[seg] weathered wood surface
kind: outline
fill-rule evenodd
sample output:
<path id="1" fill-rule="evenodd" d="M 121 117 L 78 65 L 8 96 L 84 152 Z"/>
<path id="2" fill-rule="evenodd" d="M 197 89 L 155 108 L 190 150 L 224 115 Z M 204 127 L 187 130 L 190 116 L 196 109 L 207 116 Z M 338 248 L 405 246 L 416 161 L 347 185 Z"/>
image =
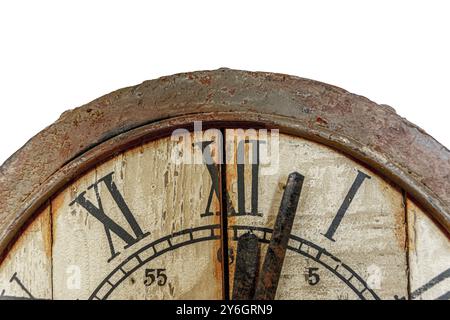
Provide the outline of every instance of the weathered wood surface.
<path id="1" fill-rule="evenodd" d="M 27 227 L 0 264 L 0 298 L 75 299 L 221 299 L 223 295 L 223 272 L 221 262 L 221 205 L 211 177 L 213 171 L 221 190 L 219 165 L 175 163 L 173 155 L 187 155 L 177 148 L 187 140 L 177 142 L 165 138 L 135 148 L 118 155 L 79 178 L 58 195 Z M 273 157 L 270 165 L 261 163 L 257 169 L 249 160 L 255 158 L 255 140 L 263 141 L 271 150 L 273 137 L 249 131 L 243 133 L 229 128 L 226 132 L 227 155 L 235 162 L 226 166 L 228 218 L 230 296 L 233 290 L 238 238 L 250 230 L 261 239 L 260 265 L 263 260 L 279 208 L 287 177 L 295 170 L 305 177 L 291 237 L 277 292 L 276 299 L 388 299 L 401 298 L 424 299 L 449 299 L 450 279 L 450 243 L 447 235 L 426 213 L 409 199 L 405 208 L 402 191 L 357 162 L 325 146 L 299 138 L 286 135 L 279 135 L 279 162 Z M 202 159 L 209 153 L 216 164 L 220 156 L 214 136 L 203 136 L 204 144 L 192 144 L 194 136 L 190 133 L 191 154 Z M 243 148 L 245 166 L 238 166 L 240 144 Z M 94 215 L 100 212 L 112 220 L 104 226 L 105 219 Z M 263 144 L 259 144 L 261 158 L 266 150 Z M 207 146 L 208 150 L 202 155 L 199 151 Z"/>
<path id="2" fill-rule="evenodd" d="M 238 237 L 247 230 L 246 226 L 272 229 L 278 212 L 285 183 L 289 174 L 296 171 L 306 176 L 292 233 L 300 239 L 291 239 L 290 246 L 301 253 L 289 250 L 287 254 L 277 294 L 277 299 L 354 299 L 360 296 L 369 299 L 379 298 L 386 299 L 393 299 L 395 295 L 407 294 L 407 268 L 405 226 L 405 213 L 402 192 L 388 183 L 366 168 L 337 152 L 321 145 L 298 138 L 280 134 L 280 152 L 279 167 L 273 175 L 270 169 L 268 175 L 261 174 L 259 178 L 258 204 L 257 215 L 234 216 L 239 206 L 238 170 L 236 165 L 227 166 L 227 185 L 233 207 L 230 211 L 229 226 L 233 228 L 244 227 L 237 232 Z M 360 171 L 372 178 L 364 180 L 333 236 L 333 242 L 325 236 Z M 255 208 L 251 209 L 251 165 L 246 165 L 245 170 L 245 213 L 255 212 Z M 244 137 L 231 129 L 226 133 L 228 149 L 237 149 L 240 141 L 256 139 L 253 135 Z M 230 231 L 230 248 L 236 253 L 236 243 L 233 231 Z M 252 149 L 249 142 L 246 146 L 246 164 L 252 157 Z M 265 236 L 269 241 L 271 236 L 258 229 L 254 232 L 261 238 Z M 263 255 L 268 245 L 262 245 Z M 229 268 L 234 271 L 234 262 Z M 315 283 L 318 275 L 321 281 Z M 321 263 L 326 264 L 335 274 Z M 375 295 L 368 289 L 373 289 Z M 264 172 L 262 164 L 260 170 Z"/>
<path id="3" fill-rule="evenodd" d="M 220 227 L 210 227 L 220 224 L 220 215 L 201 216 L 205 210 L 212 181 L 204 165 L 176 165 L 170 162 L 174 143 L 166 138 L 129 151 L 107 162 L 77 181 L 53 201 L 54 215 L 54 278 L 56 299 L 86 299 L 92 297 L 96 299 L 222 299 L 222 271 L 218 256 L 220 245 Z M 142 232 L 142 239 L 130 245 L 111 231 L 111 240 L 117 255 L 113 260 L 104 225 L 78 204 L 70 205 L 79 194 L 87 190 L 86 198 L 98 207 L 94 188 L 89 187 L 113 172 L 112 179 Z M 102 180 L 97 186 L 105 213 L 134 238 L 136 234 Z M 78 288 L 68 288 L 66 284 L 73 270 L 79 271 L 80 281 Z M 216 198 L 212 204 L 211 211 L 220 212 L 219 203 Z M 141 263 L 165 250 L 171 250 L 146 263 Z M 195 239 L 210 238 L 213 234 L 216 239 L 194 243 Z M 154 242 L 164 237 L 168 238 L 150 246 Z M 208 227 L 202 231 L 194 229 L 203 226 Z M 139 269 L 128 275 L 135 268 L 140 265 Z M 156 278 L 153 283 L 152 276 Z"/>
<path id="4" fill-rule="evenodd" d="M 5 299 L 52 299 L 52 253 L 51 226 L 50 207 L 48 206 L 42 210 L 24 231 L 21 236 L 14 244 L 0 265 L 0 300 Z"/>
<path id="5" fill-rule="evenodd" d="M 450 242 L 448 237 L 444 231 L 419 207 L 409 199 L 407 203 L 408 211 L 409 256 L 411 290 L 410 299 L 430 300 L 439 299 L 446 300 L 450 300 Z"/>

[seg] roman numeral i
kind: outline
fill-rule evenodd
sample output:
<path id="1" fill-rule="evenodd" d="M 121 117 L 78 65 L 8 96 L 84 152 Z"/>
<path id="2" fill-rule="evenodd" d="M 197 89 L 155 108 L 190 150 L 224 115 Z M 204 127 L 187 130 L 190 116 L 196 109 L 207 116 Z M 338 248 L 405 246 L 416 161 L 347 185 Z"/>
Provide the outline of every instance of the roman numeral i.
<path id="1" fill-rule="evenodd" d="M 331 241 L 335 242 L 335 239 L 333 237 L 341 223 L 353 200 L 359 190 L 366 179 L 371 179 L 371 177 L 364 173 L 358 170 L 358 174 L 353 184 L 347 194 L 345 198 L 326 233 L 321 235 L 323 235 Z"/>

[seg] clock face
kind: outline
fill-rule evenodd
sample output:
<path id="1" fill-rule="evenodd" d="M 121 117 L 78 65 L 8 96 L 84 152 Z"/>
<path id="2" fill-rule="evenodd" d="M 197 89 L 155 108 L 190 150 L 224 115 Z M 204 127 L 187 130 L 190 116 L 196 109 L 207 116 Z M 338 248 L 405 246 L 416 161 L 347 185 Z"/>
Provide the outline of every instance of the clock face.
<path id="1" fill-rule="evenodd" d="M 68 185 L 48 202 L 24 228 L 1 262 L 0 269 L 0 299 L 221 299 L 233 296 L 237 263 L 242 257 L 238 246 L 239 240 L 250 234 L 258 239 L 259 254 L 258 269 L 262 272 L 265 254 L 273 234 L 288 176 L 296 171 L 303 180 L 291 232 L 287 234 L 288 242 L 275 297 L 281 299 L 450 299 L 450 243 L 447 235 L 404 191 L 382 177 L 378 173 L 333 149 L 302 138 L 267 130 L 222 129 L 187 133 L 179 133 L 134 147 L 97 166 Z"/>

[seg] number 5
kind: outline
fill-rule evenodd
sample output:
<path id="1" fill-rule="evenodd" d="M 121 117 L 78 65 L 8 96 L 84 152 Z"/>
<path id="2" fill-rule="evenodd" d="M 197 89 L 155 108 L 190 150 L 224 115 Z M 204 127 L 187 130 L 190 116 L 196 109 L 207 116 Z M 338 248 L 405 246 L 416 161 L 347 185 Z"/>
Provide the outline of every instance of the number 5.
<path id="1" fill-rule="evenodd" d="M 159 286 L 163 286 L 167 283 L 167 279 L 168 279 L 165 273 L 166 269 L 158 269 L 157 272 L 158 284 Z"/>
<path id="2" fill-rule="evenodd" d="M 155 269 L 146 269 L 145 272 L 145 277 L 144 284 L 149 287 L 150 286 L 155 282 L 155 274 L 154 276 Z"/>
<path id="3" fill-rule="evenodd" d="M 320 269 L 316 268 L 309 268 L 308 271 L 308 281 L 309 285 L 313 286 L 317 285 L 320 281 L 320 277 L 319 274 L 315 273 Z"/>

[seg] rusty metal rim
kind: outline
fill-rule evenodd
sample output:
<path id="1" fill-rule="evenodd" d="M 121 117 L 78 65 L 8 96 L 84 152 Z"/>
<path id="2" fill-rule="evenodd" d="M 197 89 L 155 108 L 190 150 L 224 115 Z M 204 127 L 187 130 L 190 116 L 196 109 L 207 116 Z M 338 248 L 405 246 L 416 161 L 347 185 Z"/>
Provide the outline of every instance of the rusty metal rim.
<path id="1" fill-rule="evenodd" d="M 190 128 L 194 121 L 204 121 L 204 128 L 216 127 L 236 127 L 236 123 L 249 127 L 253 125 L 270 128 L 278 128 L 280 132 L 300 137 L 326 145 L 344 153 L 367 165 L 376 172 L 389 179 L 402 188 L 424 207 L 444 228 L 448 233 L 450 229 L 450 217 L 445 210 L 445 207 L 432 191 L 424 188 L 422 184 L 418 183 L 406 172 L 381 154 L 364 146 L 357 141 L 348 137 L 342 136 L 324 129 L 313 129 L 307 125 L 286 117 L 245 112 L 218 112 L 193 114 L 169 119 L 145 125 L 117 135 L 89 150 L 64 166 L 43 183 L 35 193 L 25 201 L 15 219 L 11 221 L 6 230 L 0 237 L 0 253 L 5 249 L 24 223 L 43 205 L 71 182 L 99 164 L 120 153 L 137 145 L 170 135 L 171 131 L 176 128 Z"/>

